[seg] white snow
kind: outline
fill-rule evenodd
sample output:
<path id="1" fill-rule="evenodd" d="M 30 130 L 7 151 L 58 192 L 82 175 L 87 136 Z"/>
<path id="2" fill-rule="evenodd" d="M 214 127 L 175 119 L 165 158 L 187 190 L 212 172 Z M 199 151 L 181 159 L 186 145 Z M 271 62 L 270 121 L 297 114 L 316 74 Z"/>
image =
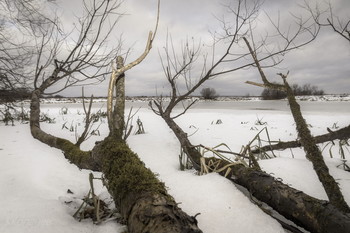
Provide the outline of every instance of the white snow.
<path id="1" fill-rule="evenodd" d="M 78 223 L 72 216 L 74 210 L 64 202 L 73 198 L 82 198 L 89 192 L 88 170 L 81 170 L 67 161 L 59 150 L 51 148 L 32 138 L 29 129 L 29 125 L 16 122 L 16 126 L 6 126 L 0 122 L 0 207 L 0 232 L 12 233 L 23 232 L 31 233 L 52 232 L 106 232 L 123 232 L 126 228 L 115 221 L 111 221 L 97 226 L 87 220 Z M 131 135 L 128 140 L 130 146 L 153 172 L 159 175 L 159 179 L 165 183 L 170 194 L 174 196 L 182 209 L 190 215 L 201 214 L 197 216 L 200 228 L 206 233 L 227 233 L 231 232 L 252 233 L 272 233 L 285 232 L 278 222 L 267 215 L 254 204 L 231 182 L 216 174 L 198 176 L 193 170 L 179 171 L 179 160 L 180 146 L 175 136 L 162 119 L 146 107 L 142 107 L 134 118 L 134 123 L 138 116 L 143 123 L 146 133 L 141 135 Z M 201 108 L 192 109 L 176 120 L 188 134 L 193 144 L 201 144 L 211 147 L 224 143 L 233 151 L 239 152 L 242 146 L 248 144 L 261 129 L 267 127 L 271 140 L 292 140 L 296 138 L 294 122 L 288 111 L 268 110 L 257 107 L 243 110 L 226 108 L 211 109 Z M 262 168 L 292 186 L 320 199 L 328 199 L 312 168 L 311 163 L 305 159 L 305 155 L 302 149 L 294 149 L 292 154 L 290 150 L 276 152 L 277 158 L 259 161 Z M 69 131 L 70 126 L 77 126 L 81 133 L 83 125 L 83 117 L 81 108 L 78 104 L 60 103 L 45 104 L 42 111 L 56 120 L 54 124 L 42 123 L 42 128 L 52 134 L 75 141 L 75 133 Z M 321 111 L 305 111 L 304 116 L 311 126 L 313 135 L 327 133 L 326 128 L 349 126 L 350 108 L 348 102 L 343 102 L 348 109 L 337 112 Z M 350 173 L 337 168 L 341 161 L 338 152 L 339 146 L 331 147 L 333 158 L 329 155 L 330 144 L 324 149 L 324 155 L 331 172 L 339 183 L 347 202 L 350 203 Z M 101 136 L 93 136 L 82 145 L 83 149 L 91 149 L 95 141 L 103 139 L 107 132 L 106 119 L 95 124 L 95 129 L 98 125 Z M 106 189 L 95 180 L 96 192 L 104 197 L 108 196 Z M 62 106 L 68 106 L 68 115 L 63 115 L 60 111 Z M 261 120 L 266 125 L 256 125 L 257 118 Z M 349 159 L 349 152 L 345 148 L 346 158 Z M 219 118 L 223 124 L 214 124 Z M 66 193 L 69 188 L 74 194 Z M 266 140 L 266 133 L 260 135 Z M 94 112 L 98 111 L 100 107 L 95 107 Z M 62 127 L 66 123 L 67 129 Z M 98 177 L 99 173 L 93 173 Z"/>

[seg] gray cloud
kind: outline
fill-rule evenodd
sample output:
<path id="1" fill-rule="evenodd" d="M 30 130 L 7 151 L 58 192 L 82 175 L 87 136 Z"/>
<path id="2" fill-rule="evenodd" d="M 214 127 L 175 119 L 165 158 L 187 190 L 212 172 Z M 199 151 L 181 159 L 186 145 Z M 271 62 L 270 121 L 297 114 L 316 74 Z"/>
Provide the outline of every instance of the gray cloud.
<path id="1" fill-rule="evenodd" d="M 226 9 L 221 5 L 228 1 L 212 0 L 182 0 L 174 1 L 164 0 L 161 4 L 161 12 L 160 23 L 155 43 L 151 52 L 144 62 L 127 73 L 127 95 L 155 95 L 163 90 L 163 94 L 167 94 L 167 90 L 163 88 L 167 86 L 160 62 L 158 51 L 162 52 L 168 31 L 171 35 L 175 46 L 178 49 L 179 44 L 189 38 L 194 37 L 198 41 L 209 45 L 212 41 L 210 31 L 220 30 L 220 24 L 214 16 L 222 16 Z M 290 78 L 291 82 L 300 84 L 309 83 L 317 85 L 328 93 L 350 93 L 350 68 L 349 64 L 350 52 L 349 43 L 336 34 L 329 28 L 324 28 L 316 40 L 303 48 L 290 52 L 283 58 L 284 62 L 279 65 L 279 69 L 274 68 L 266 69 L 266 73 L 275 80 L 279 80 L 275 73 L 290 71 Z M 123 33 L 123 45 L 125 49 L 132 47 L 132 52 L 128 58 L 128 62 L 135 59 L 144 49 L 148 31 L 153 29 L 155 21 L 156 6 L 157 0 L 127 0 L 120 11 L 127 13 L 121 20 L 115 34 L 116 39 Z M 260 94 L 262 89 L 244 84 L 246 80 L 259 81 L 258 71 L 252 68 L 217 77 L 203 85 L 216 88 L 218 93 L 222 95 L 242 95 L 249 94 L 253 95 Z M 257 38 L 266 30 L 271 30 L 271 26 L 266 17 L 266 13 L 274 20 L 280 15 L 282 25 L 287 25 L 291 23 L 292 17 L 290 12 L 300 16 L 305 14 L 297 4 L 303 1 L 271 0 L 266 0 L 263 6 L 254 32 Z M 335 12 L 344 17 L 350 8 L 350 1 L 346 0 L 332 0 Z M 107 88 L 106 81 L 97 87 L 86 88 L 88 93 L 93 91 L 95 95 L 105 95 Z M 69 7 L 71 3 L 76 1 L 61 0 L 63 7 Z M 63 13 L 62 17 L 65 23 L 69 24 L 72 19 L 71 15 L 65 18 Z M 68 90 L 63 93 L 69 95 L 76 95 L 74 91 Z M 272 41 L 271 45 L 277 45 L 277 41 Z M 323 0 L 319 0 L 316 2 L 323 3 Z M 217 48 L 218 52 L 223 49 Z"/>

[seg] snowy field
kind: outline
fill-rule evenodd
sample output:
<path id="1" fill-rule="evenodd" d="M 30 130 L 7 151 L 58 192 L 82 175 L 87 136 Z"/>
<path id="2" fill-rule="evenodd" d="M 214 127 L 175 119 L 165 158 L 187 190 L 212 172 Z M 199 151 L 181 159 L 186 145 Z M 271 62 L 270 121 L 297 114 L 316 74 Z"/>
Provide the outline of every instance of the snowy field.
<path id="1" fill-rule="evenodd" d="M 73 233 L 81 232 L 92 233 L 112 233 L 125 231 L 125 227 L 113 220 L 97 226 L 88 220 L 76 221 L 72 216 L 75 211 L 70 205 L 66 204 L 67 200 L 81 199 L 89 192 L 88 170 L 81 170 L 67 161 L 59 150 L 51 148 L 32 138 L 28 125 L 15 122 L 15 126 L 6 126 L 0 122 L 0 232 L 9 233 L 25 232 L 30 233 L 58 232 Z M 179 171 L 179 159 L 180 147 L 175 136 L 162 119 L 147 108 L 147 104 L 138 104 L 134 102 L 128 102 L 126 112 L 134 105 L 134 110 L 140 107 L 133 120 L 134 126 L 138 117 L 142 121 L 146 134 L 132 135 L 128 138 L 128 143 L 152 171 L 158 174 L 182 209 L 190 215 L 201 213 L 197 217 L 201 229 L 207 233 L 228 233 L 232 232 L 249 233 L 281 233 L 285 232 L 278 222 L 264 213 L 230 182 L 217 174 L 198 176 L 193 170 Z M 225 143 L 232 151 L 239 152 L 242 146 L 248 144 L 260 130 L 266 127 L 272 141 L 296 139 L 295 126 L 285 101 L 253 101 L 219 102 L 201 102 L 176 121 L 188 134 L 192 143 L 212 147 Z M 306 160 L 304 152 L 300 149 L 276 151 L 276 158 L 259 161 L 262 169 L 283 180 L 283 182 L 308 194 L 321 199 L 328 199 L 313 170 L 310 162 Z M 335 128 L 350 125 L 350 101 L 339 101 L 324 102 L 317 101 L 302 103 L 305 118 L 310 125 L 310 129 L 314 135 L 327 133 L 326 127 Z M 55 119 L 55 123 L 42 123 L 42 128 L 54 135 L 75 140 L 75 132 L 70 130 L 77 127 L 78 133 L 82 130 L 84 117 L 81 105 L 69 103 L 52 103 L 43 105 L 42 112 Z M 331 173 L 340 185 L 346 200 L 350 205 L 350 174 L 337 167 L 341 162 L 339 147 L 323 144 L 324 156 Z M 106 119 L 100 119 L 94 126 L 97 135 L 91 136 L 89 140 L 82 145 L 82 149 L 91 149 L 96 140 L 102 140 L 107 132 Z M 98 181 L 95 181 L 96 192 L 108 201 L 108 193 Z M 101 108 L 105 112 L 105 103 L 97 103 L 93 109 L 95 113 Z M 349 147 L 344 147 L 346 159 L 350 159 Z M 67 115 L 62 111 L 63 107 L 67 108 Z M 68 188 L 73 194 L 67 193 Z M 266 139 L 266 133 L 261 136 Z M 101 175 L 94 172 L 96 177 Z"/>

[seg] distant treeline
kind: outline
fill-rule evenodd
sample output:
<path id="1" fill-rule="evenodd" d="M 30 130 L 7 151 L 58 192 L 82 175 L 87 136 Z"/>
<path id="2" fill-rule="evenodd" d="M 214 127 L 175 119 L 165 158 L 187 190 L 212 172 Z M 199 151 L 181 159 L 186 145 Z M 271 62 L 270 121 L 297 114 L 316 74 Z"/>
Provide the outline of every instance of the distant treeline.
<path id="1" fill-rule="evenodd" d="M 322 90 L 319 90 L 317 86 L 313 86 L 310 84 L 306 84 L 302 86 L 300 86 L 297 84 L 293 84 L 291 87 L 294 93 L 294 95 L 298 96 L 309 95 L 323 95 L 326 93 Z M 282 99 L 287 97 L 286 93 L 282 91 L 265 88 L 261 94 L 263 100 L 269 100 Z"/>
<path id="2" fill-rule="evenodd" d="M 1 90 L 0 91 L 0 98 L 1 102 L 12 102 L 17 100 L 21 100 L 30 98 L 31 91 L 29 89 L 23 88 L 15 88 L 17 89 Z"/>

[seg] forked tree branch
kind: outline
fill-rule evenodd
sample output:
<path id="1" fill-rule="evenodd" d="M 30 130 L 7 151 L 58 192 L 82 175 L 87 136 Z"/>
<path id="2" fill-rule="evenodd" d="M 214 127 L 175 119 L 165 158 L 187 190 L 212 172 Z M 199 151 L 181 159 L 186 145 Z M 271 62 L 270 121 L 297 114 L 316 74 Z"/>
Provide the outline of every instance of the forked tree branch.
<path id="1" fill-rule="evenodd" d="M 109 82 L 108 90 L 107 103 L 107 112 L 109 128 L 113 130 L 114 128 L 112 118 L 113 120 L 113 95 L 115 88 L 117 80 L 117 79 L 127 71 L 139 64 L 144 60 L 149 53 L 152 47 L 152 44 L 154 40 L 158 28 L 160 11 L 160 0 L 158 0 L 157 15 L 156 24 L 155 22 L 154 34 L 151 30 L 149 33 L 145 49 L 144 51 L 137 59 L 130 63 L 126 65 L 121 66 L 121 67 L 114 68 L 112 63 L 112 73 Z M 118 57 L 119 60 L 123 58 L 119 57 Z M 120 135 L 122 135 L 122 132 L 120 132 Z"/>
<path id="2" fill-rule="evenodd" d="M 100 1 L 94 0 L 92 8 L 86 8 L 86 16 L 79 19 L 80 26 L 79 37 L 76 43 L 66 56 L 62 60 L 58 60 L 59 50 L 65 43 L 66 36 L 61 39 L 57 37 L 58 32 L 51 28 L 48 34 L 44 32 L 37 45 L 39 53 L 37 58 L 37 62 L 35 80 L 35 89 L 32 93 L 31 99 L 30 126 L 33 137 L 46 144 L 52 147 L 62 150 L 66 158 L 80 168 L 95 170 L 101 169 L 89 151 L 84 151 L 80 150 L 79 146 L 84 135 L 82 135 L 77 145 L 68 140 L 49 134 L 41 129 L 40 124 L 40 99 L 47 89 L 60 82 L 64 85 L 63 89 L 86 80 L 93 80 L 106 74 L 107 73 L 102 71 L 106 66 L 106 62 L 119 48 L 117 47 L 102 55 L 97 55 L 98 50 L 103 51 L 103 46 L 107 44 L 107 39 L 119 19 L 111 22 L 107 31 L 102 30 L 107 24 L 109 15 L 114 14 L 116 9 L 121 5 L 117 1 L 113 2 L 106 0 Z M 80 79 L 74 76 L 79 74 L 83 77 Z M 95 23 L 96 28 L 91 27 Z M 89 128 L 86 126 L 85 131 Z M 47 71 L 51 68 L 51 72 Z"/>

